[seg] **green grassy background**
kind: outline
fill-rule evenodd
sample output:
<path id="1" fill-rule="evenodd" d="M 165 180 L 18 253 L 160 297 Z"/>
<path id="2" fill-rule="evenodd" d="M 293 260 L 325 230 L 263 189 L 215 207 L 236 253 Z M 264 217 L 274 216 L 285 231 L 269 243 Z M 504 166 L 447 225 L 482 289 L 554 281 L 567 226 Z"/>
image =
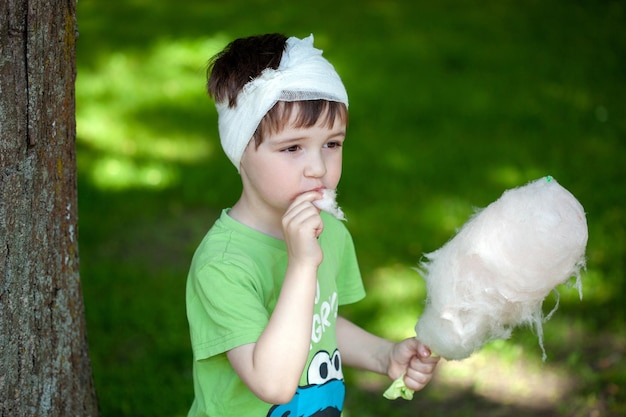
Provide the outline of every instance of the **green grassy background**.
<path id="1" fill-rule="evenodd" d="M 81 271 L 94 373 L 102 416 L 184 416 L 192 400 L 191 357 L 184 306 L 184 285 L 191 254 L 220 211 L 235 202 L 240 190 L 239 178 L 219 148 L 214 107 L 204 93 L 206 60 L 235 37 L 274 31 L 302 37 L 314 32 L 316 43 L 342 75 L 350 96 L 350 123 L 339 197 L 357 246 L 369 297 L 344 312 L 365 328 L 391 338 L 410 336 L 426 295 L 421 277 L 413 270 L 423 254 L 441 247 L 473 211 L 494 201 L 505 190 L 550 173 L 576 196 L 586 209 L 589 229 L 588 266 L 583 276 L 584 299 L 580 301 L 575 290 L 563 286 L 559 312 L 544 326 L 548 360 L 543 364 L 535 335 L 523 328 L 508 341 L 491 343 L 468 361 L 442 364 L 434 382 L 411 402 L 384 400 L 380 394 L 389 381 L 362 372 L 349 372 L 345 416 L 616 416 L 626 414 L 625 262 L 626 258 L 626 7 L 622 1 L 407 1 L 390 0 L 297 2 L 254 0 L 203 1 L 79 0 L 79 22 L 77 100 Z M 554 298 L 547 299 L 546 310 L 554 306 Z"/>

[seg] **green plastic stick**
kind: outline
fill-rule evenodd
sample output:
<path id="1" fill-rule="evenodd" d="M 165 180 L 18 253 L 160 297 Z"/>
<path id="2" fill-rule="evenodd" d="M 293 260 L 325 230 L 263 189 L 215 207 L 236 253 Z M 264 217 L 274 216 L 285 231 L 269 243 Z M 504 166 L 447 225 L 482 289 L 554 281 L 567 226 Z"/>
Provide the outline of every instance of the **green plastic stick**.
<path id="1" fill-rule="evenodd" d="M 414 390 L 407 387 L 404 382 L 404 374 L 396 379 L 383 394 L 385 398 L 390 400 L 394 400 L 401 397 L 406 400 L 412 400 L 413 398 Z"/>

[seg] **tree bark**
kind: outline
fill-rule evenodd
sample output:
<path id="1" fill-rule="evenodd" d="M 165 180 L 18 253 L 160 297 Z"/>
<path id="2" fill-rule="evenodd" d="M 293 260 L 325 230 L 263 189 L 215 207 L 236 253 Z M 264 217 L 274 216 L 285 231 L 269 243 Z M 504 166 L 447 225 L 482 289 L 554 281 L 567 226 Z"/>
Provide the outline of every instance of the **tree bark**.
<path id="1" fill-rule="evenodd" d="M 0 9 L 0 417 L 41 416 L 97 416 L 97 404 L 88 352 L 79 269 L 75 137 L 75 89 L 76 0 L 3 0 Z"/>

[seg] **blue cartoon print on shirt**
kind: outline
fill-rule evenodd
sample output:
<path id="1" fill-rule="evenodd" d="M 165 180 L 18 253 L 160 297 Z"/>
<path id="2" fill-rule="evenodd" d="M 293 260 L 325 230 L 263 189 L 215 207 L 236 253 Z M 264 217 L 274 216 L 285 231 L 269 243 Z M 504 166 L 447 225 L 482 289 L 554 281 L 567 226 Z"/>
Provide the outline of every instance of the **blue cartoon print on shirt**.
<path id="1" fill-rule="evenodd" d="M 288 404 L 274 405 L 270 410 L 267 417 L 339 417 L 342 411 L 345 394 L 345 387 L 341 365 L 341 357 L 337 349 L 332 356 L 326 351 L 318 351 L 311 361 L 307 373 L 307 385 L 298 387 L 294 396 Z"/>

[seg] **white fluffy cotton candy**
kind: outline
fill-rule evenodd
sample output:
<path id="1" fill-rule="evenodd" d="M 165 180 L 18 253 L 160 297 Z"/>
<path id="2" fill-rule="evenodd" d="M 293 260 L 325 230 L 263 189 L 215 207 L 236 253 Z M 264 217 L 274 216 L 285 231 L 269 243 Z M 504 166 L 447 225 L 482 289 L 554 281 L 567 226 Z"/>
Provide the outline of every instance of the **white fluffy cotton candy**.
<path id="1" fill-rule="evenodd" d="M 466 358 L 490 340 L 508 338 L 513 328 L 524 323 L 533 327 L 538 336 L 545 360 L 542 324 L 545 319 L 542 312 L 543 299 L 556 287 L 575 276 L 575 284 L 582 300 L 580 271 L 585 265 L 585 252 L 588 234 L 584 209 L 572 194 L 548 176 L 521 187 L 505 191 L 499 199 L 474 215 L 451 240 L 438 250 L 425 255 L 426 260 L 421 264 L 421 271 L 427 286 L 427 297 L 425 309 L 415 328 L 418 338 L 440 356 L 456 360 Z"/>
<path id="2" fill-rule="evenodd" d="M 336 190 L 326 189 L 322 190 L 323 199 L 314 201 L 313 204 L 321 210 L 325 211 L 331 214 L 335 217 L 340 220 L 346 220 L 344 213 L 338 205 L 336 201 Z"/>

